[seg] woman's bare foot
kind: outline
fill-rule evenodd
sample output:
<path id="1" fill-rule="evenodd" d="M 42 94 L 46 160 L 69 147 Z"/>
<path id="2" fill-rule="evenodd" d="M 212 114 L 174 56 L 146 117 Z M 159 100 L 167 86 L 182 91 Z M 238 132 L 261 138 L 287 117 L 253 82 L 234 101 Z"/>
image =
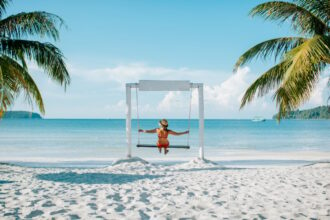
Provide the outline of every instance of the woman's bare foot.
<path id="1" fill-rule="evenodd" d="M 167 149 L 164 150 L 165 155 L 170 151 Z"/>

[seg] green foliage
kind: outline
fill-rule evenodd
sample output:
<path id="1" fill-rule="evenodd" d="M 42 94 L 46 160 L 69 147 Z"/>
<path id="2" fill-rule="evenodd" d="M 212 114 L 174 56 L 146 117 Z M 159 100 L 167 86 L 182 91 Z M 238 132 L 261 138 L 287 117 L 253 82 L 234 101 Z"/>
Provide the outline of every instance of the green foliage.
<path id="1" fill-rule="evenodd" d="M 315 108 L 306 110 L 301 110 L 291 111 L 287 113 L 282 117 L 285 119 L 330 119 L 330 108 L 327 106 L 320 106 Z M 273 119 L 275 119 L 279 116 L 277 114 L 273 116 Z"/>
<path id="2" fill-rule="evenodd" d="M 327 20 L 325 21 L 312 12 L 314 6 L 310 3 L 310 8 L 306 8 L 304 2 L 308 1 L 297 1 L 293 3 L 281 1 L 270 1 L 272 2 L 267 2 L 259 5 L 253 8 L 250 13 L 251 16 L 255 16 L 257 15 L 263 17 L 267 20 L 277 20 L 281 22 L 290 21 L 294 30 L 295 30 L 302 34 L 322 34 L 327 31 L 328 31 Z M 319 0 L 320 3 L 324 2 L 324 3 L 328 0 Z M 310 0 L 310 2 L 316 0 Z"/>
<path id="3" fill-rule="evenodd" d="M 279 121 L 288 112 L 298 108 L 302 104 L 308 100 L 321 74 L 330 62 L 330 38 L 329 34 L 330 14 L 330 0 L 296 0 L 293 2 L 273 1 L 260 4 L 251 10 L 250 14 L 253 16 L 260 16 L 268 20 L 276 20 L 281 22 L 290 21 L 294 30 L 303 37 L 286 37 L 269 40 L 261 43 L 253 47 L 243 54 L 238 60 L 235 65 L 234 70 L 247 63 L 252 59 L 260 57 L 264 59 L 272 56 L 276 59 L 280 58 L 280 62 L 262 75 L 248 88 L 243 97 L 241 103 L 241 108 L 253 100 L 256 95 L 260 97 L 275 89 L 274 98 L 279 109 L 277 116 Z"/>
<path id="4" fill-rule="evenodd" d="M 3 118 L 6 119 L 42 119 L 42 118 L 38 113 L 23 111 L 8 111 L 4 113 Z"/>
<path id="5" fill-rule="evenodd" d="M 31 61 L 36 63 L 38 67 L 45 71 L 53 81 L 54 81 L 65 87 L 70 83 L 70 77 L 65 64 L 63 54 L 57 47 L 50 43 L 30 40 L 33 37 L 43 38 L 48 37 L 55 41 L 59 40 L 59 28 L 64 25 L 64 21 L 56 15 L 45 12 L 24 12 L 4 18 L 2 17 L 10 0 L 0 0 L 0 116 L 13 104 L 15 100 L 20 94 L 24 95 L 29 104 L 35 103 L 38 107 L 40 112 L 44 115 L 45 109 L 42 97 L 36 84 L 30 74 L 26 61 Z"/>
<path id="6" fill-rule="evenodd" d="M 235 71 L 236 71 L 238 67 L 243 65 L 250 61 L 251 59 L 256 58 L 260 58 L 258 57 L 265 59 L 270 56 L 274 55 L 275 59 L 275 60 L 293 48 L 294 48 L 300 45 L 306 41 L 308 39 L 297 37 L 286 37 L 282 38 L 278 38 L 266 41 L 263 42 L 251 48 L 241 56 L 235 65 L 234 70 Z"/>

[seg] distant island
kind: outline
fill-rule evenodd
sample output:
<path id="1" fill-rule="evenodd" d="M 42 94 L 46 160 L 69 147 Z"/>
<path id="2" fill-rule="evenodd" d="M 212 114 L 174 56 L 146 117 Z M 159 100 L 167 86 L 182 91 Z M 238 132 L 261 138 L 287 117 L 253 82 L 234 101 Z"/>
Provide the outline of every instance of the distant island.
<path id="1" fill-rule="evenodd" d="M 282 118 L 287 119 L 330 119 L 330 107 L 326 106 L 320 106 L 315 108 L 304 110 L 298 110 L 289 112 L 285 117 Z M 273 116 L 273 120 L 277 118 L 277 114 Z"/>
<path id="2" fill-rule="evenodd" d="M 42 119 L 42 117 L 37 113 L 25 111 L 8 111 L 4 113 L 3 118 L 4 119 Z"/>

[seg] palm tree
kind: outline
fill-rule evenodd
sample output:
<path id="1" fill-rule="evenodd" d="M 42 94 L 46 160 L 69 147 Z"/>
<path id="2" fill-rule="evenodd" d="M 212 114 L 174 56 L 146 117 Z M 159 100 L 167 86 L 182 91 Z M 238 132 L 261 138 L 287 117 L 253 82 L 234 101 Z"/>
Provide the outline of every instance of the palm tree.
<path id="1" fill-rule="evenodd" d="M 308 100 L 322 72 L 330 62 L 330 54 L 329 50 L 330 46 L 329 26 L 330 22 L 330 0 L 294 0 L 293 2 L 273 1 L 260 4 L 253 8 L 249 14 L 253 17 L 257 15 L 262 17 L 266 20 L 276 20 L 282 23 L 287 21 L 291 23 L 292 29 L 298 33 L 300 37 L 287 37 L 277 38 L 265 41 L 256 45 L 244 53 L 238 60 L 235 65 L 234 70 L 250 61 L 251 59 L 260 57 L 264 59 L 271 56 L 275 58 L 275 61 L 279 60 L 279 62 L 260 76 L 246 91 L 241 101 L 241 109 L 256 96 L 263 96 L 272 90 L 275 90 L 274 99 L 278 107 L 278 120 L 291 110 L 295 109 Z"/>
<path id="2" fill-rule="evenodd" d="M 50 43 L 44 43 L 30 39 L 36 37 L 43 38 L 48 37 L 55 41 L 59 40 L 59 29 L 64 23 L 62 19 L 56 15 L 50 13 L 37 11 L 35 12 L 21 13 L 3 18 L 6 9 L 11 0 L 0 0 L 0 117 L 7 108 L 12 105 L 18 95 L 23 94 L 26 98 L 29 104 L 35 103 L 43 115 L 45 111 L 43 100 L 39 90 L 36 84 L 31 76 L 28 68 L 27 61 L 35 62 L 39 68 L 43 69 L 47 73 L 50 78 L 61 85 L 65 88 L 70 82 L 70 77 L 64 62 L 63 54 L 57 47 Z"/>

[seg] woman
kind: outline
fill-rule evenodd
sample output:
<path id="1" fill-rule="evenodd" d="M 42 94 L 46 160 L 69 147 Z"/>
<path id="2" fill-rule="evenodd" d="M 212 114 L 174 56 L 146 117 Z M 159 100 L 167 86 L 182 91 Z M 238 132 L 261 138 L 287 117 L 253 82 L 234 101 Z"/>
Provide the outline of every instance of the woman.
<path id="1" fill-rule="evenodd" d="M 169 134 L 178 136 L 179 135 L 189 134 L 189 131 L 180 132 L 176 132 L 171 130 L 168 130 L 168 123 L 166 119 L 163 119 L 159 121 L 159 124 L 160 128 L 153 129 L 151 130 L 147 130 L 139 129 L 139 132 L 150 133 L 157 133 L 158 135 L 157 147 L 158 147 L 160 153 L 161 153 L 161 149 L 164 148 L 164 154 L 166 154 L 170 151 L 168 149 L 169 145 L 168 136 Z"/>

